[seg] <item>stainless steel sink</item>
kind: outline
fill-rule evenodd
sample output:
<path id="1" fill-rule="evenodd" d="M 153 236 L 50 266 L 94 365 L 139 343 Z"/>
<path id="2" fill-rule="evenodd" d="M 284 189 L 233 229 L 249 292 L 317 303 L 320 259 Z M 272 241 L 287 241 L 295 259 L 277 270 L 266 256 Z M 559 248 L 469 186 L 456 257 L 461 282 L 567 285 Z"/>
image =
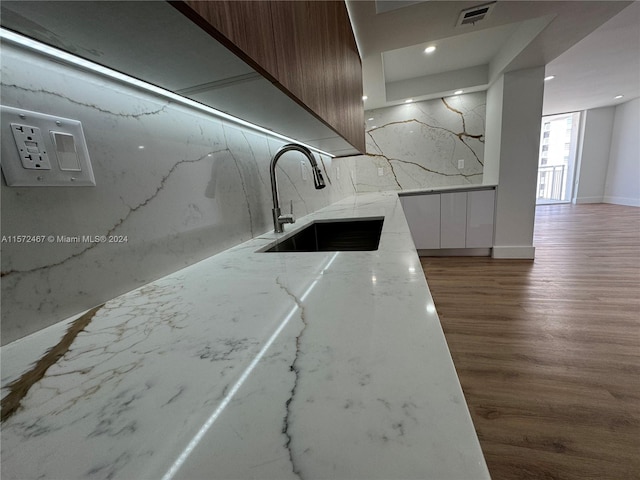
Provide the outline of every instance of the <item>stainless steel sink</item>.
<path id="1" fill-rule="evenodd" d="M 264 251 L 265 253 L 284 252 L 315 252 L 338 251 L 372 251 L 378 249 L 384 217 L 374 218 L 343 219 L 331 220 L 319 220 L 314 222 L 290 236 L 281 240 Z"/>

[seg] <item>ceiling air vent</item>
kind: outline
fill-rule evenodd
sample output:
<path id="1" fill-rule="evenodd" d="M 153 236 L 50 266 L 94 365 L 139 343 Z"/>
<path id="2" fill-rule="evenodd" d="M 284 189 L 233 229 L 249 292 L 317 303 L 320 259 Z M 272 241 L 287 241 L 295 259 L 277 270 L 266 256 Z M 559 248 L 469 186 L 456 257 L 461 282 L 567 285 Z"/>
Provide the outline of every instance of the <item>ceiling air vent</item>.
<path id="1" fill-rule="evenodd" d="M 464 10 L 460 14 L 456 26 L 473 25 L 480 21 L 485 19 L 490 13 L 495 5 L 496 2 L 491 2 Z"/>

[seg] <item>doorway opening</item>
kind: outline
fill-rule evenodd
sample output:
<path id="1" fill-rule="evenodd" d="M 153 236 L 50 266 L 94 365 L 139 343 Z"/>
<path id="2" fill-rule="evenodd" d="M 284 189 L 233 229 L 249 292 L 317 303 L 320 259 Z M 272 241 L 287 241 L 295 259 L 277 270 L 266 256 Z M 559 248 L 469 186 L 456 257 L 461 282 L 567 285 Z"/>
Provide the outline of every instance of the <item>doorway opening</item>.
<path id="1" fill-rule="evenodd" d="M 542 123 L 538 171 L 536 204 L 567 203 L 571 202 L 573 191 L 580 113 L 576 112 L 542 117 Z"/>

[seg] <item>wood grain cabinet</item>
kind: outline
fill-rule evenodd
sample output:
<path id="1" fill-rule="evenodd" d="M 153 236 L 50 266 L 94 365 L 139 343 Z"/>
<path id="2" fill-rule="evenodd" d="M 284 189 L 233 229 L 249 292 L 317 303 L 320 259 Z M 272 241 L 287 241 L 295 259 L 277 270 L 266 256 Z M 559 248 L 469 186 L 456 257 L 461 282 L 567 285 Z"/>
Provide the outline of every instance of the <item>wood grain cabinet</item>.
<path id="1" fill-rule="evenodd" d="M 185 0 L 171 3 L 177 8 L 275 84 L 280 89 L 346 140 L 360 152 L 365 152 L 364 111 L 362 100 L 362 72 L 360 59 L 345 3 L 340 1 L 205 1 Z"/>

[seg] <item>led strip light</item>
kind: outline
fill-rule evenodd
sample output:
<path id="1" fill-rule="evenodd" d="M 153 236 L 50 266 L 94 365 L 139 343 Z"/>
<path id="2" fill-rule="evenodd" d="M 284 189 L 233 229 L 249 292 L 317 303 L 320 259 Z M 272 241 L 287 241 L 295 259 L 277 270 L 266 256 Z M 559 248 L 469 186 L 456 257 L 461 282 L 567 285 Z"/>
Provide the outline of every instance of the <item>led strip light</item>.
<path id="1" fill-rule="evenodd" d="M 3 28 L 0 28 L 0 35 L 1 39 L 54 58 L 89 71 L 108 77 L 112 79 L 144 90 L 227 121 L 270 136 L 292 143 L 303 145 L 313 151 L 331 158 L 336 156 L 295 139 L 277 133 L 187 98 L 170 91 L 82 58 Z"/>

